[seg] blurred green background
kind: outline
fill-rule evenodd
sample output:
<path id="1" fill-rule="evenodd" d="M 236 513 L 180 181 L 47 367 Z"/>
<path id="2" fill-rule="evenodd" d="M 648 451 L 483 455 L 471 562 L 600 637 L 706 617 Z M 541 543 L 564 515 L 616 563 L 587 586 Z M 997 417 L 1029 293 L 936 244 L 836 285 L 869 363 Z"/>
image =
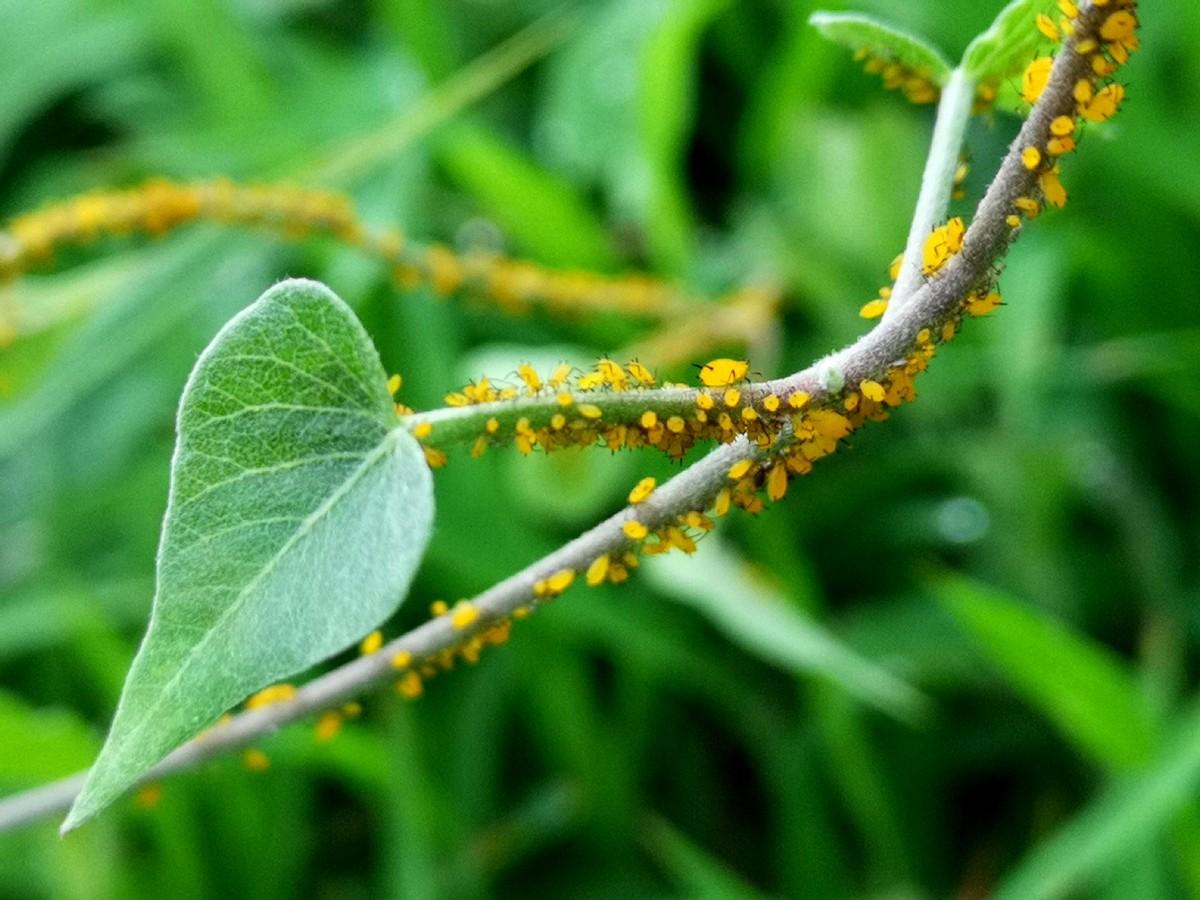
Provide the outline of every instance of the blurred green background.
<path id="1" fill-rule="evenodd" d="M 920 401 L 864 432 L 760 517 L 731 516 L 695 558 L 661 558 L 621 586 L 574 591 L 522 624 L 473 669 L 440 675 L 415 704 L 386 691 L 364 698 L 365 714 L 327 744 L 299 725 L 262 743 L 272 768 L 253 775 L 234 757 L 169 781 L 153 810 L 128 800 L 64 842 L 49 823 L 0 836 L 0 897 L 914 897 L 1200 897 L 1200 707 L 1197 703 L 1197 421 L 1200 416 L 1200 4 L 1144 0 L 1143 50 L 1124 73 L 1130 100 L 1113 124 L 1091 129 L 1064 171 L 1073 202 L 1027 229 L 1001 280 L 1008 307 L 970 326 L 919 382 Z M 279 180 L 348 190 L 370 222 L 464 247 L 484 242 L 550 265 L 648 271 L 709 295 L 767 276 L 785 287 L 781 315 L 750 347 L 753 369 L 769 377 L 793 370 L 865 330 L 857 314 L 903 245 L 933 114 L 907 105 L 804 25 L 815 4 L 793 0 L 608 0 L 562 9 L 545 0 L 39 0 L 2 0 L 0 17 L 0 216 L 81 191 L 156 176 Z M 357 308 L 414 407 L 429 407 L 467 377 L 510 372 L 520 360 L 589 359 L 649 333 L 629 321 L 506 318 L 482 305 L 400 293 L 377 264 L 341 246 L 200 226 L 160 241 L 129 240 L 62 257 L 56 267 L 0 289 L 0 314 L 22 321 L 22 336 L 0 353 L 0 792 L 14 791 L 86 767 L 97 748 L 149 611 L 155 546 L 166 495 L 174 406 L 193 359 L 222 322 L 283 275 L 319 277 Z M 456 456 L 437 476 L 438 524 L 425 567 L 388 635 L 422 620 L 432 599 L 471 596 L 615 509 L 638 476 L 673 471 L 663 459 L 598 451 L 541 458 Z M 853 5 L 928 35 L 954 57 L 997 13 L 999 0 L 862 0 Z M 971 126 L 967 214 L 1018 123 L 1000 112 Z"/>

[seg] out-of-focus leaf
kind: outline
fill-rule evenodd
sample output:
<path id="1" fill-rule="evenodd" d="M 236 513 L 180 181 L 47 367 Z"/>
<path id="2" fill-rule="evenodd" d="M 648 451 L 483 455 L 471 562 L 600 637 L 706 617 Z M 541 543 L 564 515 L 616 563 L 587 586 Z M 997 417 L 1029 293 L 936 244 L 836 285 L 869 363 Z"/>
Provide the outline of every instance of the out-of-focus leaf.
<path id="1" fill-rule="evenodd" d="M 1088 895 L 1112 868 L 1162 833 L 1168 822 L 1184 805 L 1193 802 L 1200 782 L 1200 708 L 1193 707 L 1166 742 L 1160 755 L 1144 771 L 1118 781 L 1044 843 L 1032 851 L 1004 881 L 995 896 L 999 900 L 1035 900 Z M 1054 670 L 1053 660 L 1041 659 L 1045 668 Z"/>
<path id="2" fill-rule="evenodd" d="M 964 53 L 962 64 L 971 79 L 977 82 L 994 79 L 1004 79 L 1026 66 L 1041 43 L 1047 40 L 1036 28 L 1035 21 L 1038 14 L 1054 12 L 1055 0 L 1013 0 L 1000 13 L 989 28 L 974 39 Z"/>
<path id="3" fill-rule="evenodd" d="M 763 579 L 755 575 L 743 561 L 722 547 L 717 537 L 709 535 L 693 555 L 672 554 L 649 559 L 641 569 L 656 589 L 695 608 L 736 644 L 755 656 L 794 674 L 824 676 L 856 698 L 901 719 L 914 720 L 928 713 L 928 700 L 907 682 L 852 650 L 828 630 L 792 606 Z"/>
<path id="4" fill-rule="evenodd" d="M 0 786 L 7 788 L 40 784 L 75 772 L 86 766 L 95 753 L 98 742 L 93 732 L 73 713 L 63 710 L 35 710 L 13 695 L 0 691 L 0 774 Z"/>
<path id="5" fill-rule="evenodd" d="M 808 22 L 828 39 L 853 51 L 896 61 L 926 74 L 936 85 L 943 86 L 949 77 L 952 66 L 938 49 L 922 39 L 869 16 L 855 13 L 813 12 Z"/>
<path id="6" fill-rule="evenodd" d="M 431 476 L 416 440 L 397 427 L 385 372 L 367 334 L 347 306 L 329 290 L 314 282 L 289 281 L 278 284 L 228 324 L 199 358 L 181 401 L 170 497 L 159 550 L 157 592 L 149 630 L 129 674 L 107 742 L 65 824 L 66 831 L 96 814 L 163 756 L 251 692 L 304 669 L 347 646 L 387 617 L 403 598 L 428 541 L 433 509 Z"/>
<path id="7" fill-rule="evenodd" d="M 765 896 L 725 864 L 697 845 L 664 818 L 648 814 L 643 824 L 644 840 L 653 855 L 678 885 L 683 895 L 696 900 L 749 900 Z"/>
<path id="8" fill-rule="evenodd" d="M 707 26 L 730 6 L 730 0 L 689 0 L 668 4 L 666 14 L 654 30 L 643 51 L 639 65 L 639 121 L 648 172 L 646 219 L 647 237 L 651 251 L 660 267 L 676 274 L 683 272 L 690 263 L 693 250 L 695 221 L 684 178 L 686 140 L 694 118 L 697 99 L 697 71 L 701 39 Z"/>
<path id="9" fill-rule="evenodd" d="M 1046 715 L 1080 750 L 1105 767 L 1122 769 L 1141 764 L 1152 754 L 1157 738 L 1157 728 L 1133 677 L 1111 653 L 1032 608 L 994 590 L 963 578 L 947 578 L 932 585 L 936 594 L 1026 701 Z"/>
<path id="10" fill-rule="evenodd" d="M 524 252 L 551 266 L 610 270 L 618 261 L 602 223 L 571 184 L 547 171 L 509 144 L 480 128 L 465 125 L 453 129 L 440 145 L 438 159 L 452 180 L 480 203 L 484 210 Z"/>

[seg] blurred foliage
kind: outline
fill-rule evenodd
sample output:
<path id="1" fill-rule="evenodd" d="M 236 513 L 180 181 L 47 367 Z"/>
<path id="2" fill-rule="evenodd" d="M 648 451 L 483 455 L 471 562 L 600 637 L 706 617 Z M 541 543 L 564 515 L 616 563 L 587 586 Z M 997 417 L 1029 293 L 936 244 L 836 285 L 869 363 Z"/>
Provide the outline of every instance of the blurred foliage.
<path id="1" fill-rule="evenodd" d="M 0 899 L 41 897 L 928 896 L 1200 897 L 1196 444 L 1200 401 L 1200 310 L 1195 301 L 1200 230 L 1200 5 L 1143 0 L 1144 49 L 1128 68 L 1130 101 L 1112 125 L 1091 131 L 1064 173 L 1072 205 L 1035 223 L 1009 258 L 1002 284 L 1009 307 L 969 327 L 921 382 L 921 401 L 859 437 L 759 518 L 730 517 L 706 579 L 637 574 L 624 586 L 574 591 L 523 624 L 473 670 L 443 675 L 413 704 L 383 692 L 331 743 L 298 726 L 263 742 L 272 767 L 254 775 L 232 757 L 170 781 L 152 810 L 131 800 L 63 843 L 50 823 L 0 836 Z M 0 213 L 7 217 L 69 193 L 157 176 L 287 180 L 349 189 L 370 221 L 463 246 L 489 240 L 548 264 L 648 270 L 710 295 L 767 274 L 787 291 L 779 325 L 752 348 L 753 369 L 769 376 L 792 370 L 863 330 L 857 312 L 904 241 L 931 124 L 929 109 L 907 107 L 804 24 L 815 4 L 772 0 L 603 0 L 563 12 L 545 0 L 155 0 L 1 0 Z M 349 249 L 201 227 L 161 242 L 128 242 L 80 252 L 0 293 L 0 316 L 19 302 L 46 323 L 0 352 L 0 790 L 9 792 L 79 768 L 94 753 L 145 621 L 168 472 L 174 406 L 192 361 L 222 322 L 285 273 L 320 278 L 355 305 L 414 407 L 430 407 L 461 380 L 529 359 L 597 356 L 638 337 L 624 321 L 521 318 L 396 290 L 387 273 Z M 457 457 L 437 475 L 438 527 L 412 597 L 388 633 L 419 622 L 432 598 L 468 596 L 547 552 L 617 506 L 636 477 L 673 471 L 659 458 L 594 455 Z M 853 5 L 934 41 L 953 59 L 994 17 L 998 1 L 861 0 Z M 1001 114 L 971 126 L 967 214 L 1017 125 Z"/>

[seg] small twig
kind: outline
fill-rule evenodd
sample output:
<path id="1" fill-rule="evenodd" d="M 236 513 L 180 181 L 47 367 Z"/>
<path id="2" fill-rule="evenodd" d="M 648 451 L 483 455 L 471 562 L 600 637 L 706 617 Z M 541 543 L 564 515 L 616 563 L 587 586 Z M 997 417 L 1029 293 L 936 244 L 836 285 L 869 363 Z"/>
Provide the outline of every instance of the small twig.
<path id="1" fill-rule="evenodd" d="M 816 402 L 830 397 L 828 372 L 835 367 L 849 386 L 885 370 L 912 348 L 918 332 L 952 316 L 968 292 L 987 276 L 1008 245 L 1013 231 L 1006 222 L 1016 199 L 1034 192 L 1036 176 L 1021 163 L 1021 147 L 1045 145 L 1053 118 L 1074 113 L 1073 86 L 1087 71 L 1088 57 L 1075 53 L 1069 40 L 1057 58 L 1048 86 L 1010 148 L 965 237 L 963 249 L 942 272 L 918 290 L 904 309 L 845 349 L 789 377 L 752 386 L 756 397 L 772 392 L 785 396 L 795 390 L 808 391 Z M 533 584 L 562 569 L 582 569 L 601 554 L 613 552 L 629 545 L 621 527 L 634 513 L 627 507 L 547 556 L 477 596 L 473 601 L 481 616 L 471 628 L 455 629 L 446 615 L 432 620 L 395 640 L 373 655 L 357 658 L 302 686 L 292 698 L 272 706 L 242 713 L 179 748 L 145 775 L 140 783 L 152 782 L 234 749 L 244 747 L 287 724 L 337 705 L 398 674 L 390 662 L 397 653 L 406 652 L 418 661 L 455 646 L 512 615 L 516 608 L 534 603 Z M 706 506 L 727 481 L 728 470 L 735 461 L 764 453 L 743 437 L 717 448 L 656 490 L 637 510 L 637 517 L 653 528 L 687 510 Z M 0 831 L 67 810 L 82 784 L 83 775 L 78 775 L 0 800 Z M 1076 40 L 1095 33 L 1102 10 L 1088 4 L 1077 22 Z"/>
<path id="2" fill-rule="evenodd" d="M 963 67 L 954 69 L 942 90 L 929 154 L 924 170 L 918 199 L 906 244 L 900 271 L 884 320 L 893 317 L 904 306 L 921 283 L 923 247 L 932 229 L 945 218 L 953 191 L 954 178 L 974 100 L 976 86 Z"/>

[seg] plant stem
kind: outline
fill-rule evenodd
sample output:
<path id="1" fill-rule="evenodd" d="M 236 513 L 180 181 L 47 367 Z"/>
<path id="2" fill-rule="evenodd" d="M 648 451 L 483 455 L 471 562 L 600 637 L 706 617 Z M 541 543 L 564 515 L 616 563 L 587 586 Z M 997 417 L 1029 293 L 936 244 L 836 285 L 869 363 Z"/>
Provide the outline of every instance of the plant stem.
<path id="1" fill-rule="evenodd" d="M 753 443 L 742 437 L 717 448 L 667 482 L 636 508 L 626 507 L 556 551 L 478 595 L 472 602 L 481 614 L 473 626 L 456 630 L 447 614 L 426 622 L 373 654 L 357 658 L 303 685 L 290 700 L 237 714 L 229 722 L 184 744 L 144 776 L 143 784 L 192 767 L 212 757 L 248 745 L 288 723 L 333 707 L 398 674 L 391 661 L 397 653 L 408 652 L 416 662 L 455 646 L 512 615 L 518 607 L 534 605 L 533 584 L 564 568 L 583 570 L 594 558 L 630 545 L 621 527 L 634 515 L 653 529 L 688 510 L 706 506 L 728 480 L 727 474 L 734 461 L 764 455 Z M 971 289 L 983 279 L 1006 250 L 1015 232 L 1007 223 L 1016 199 L 1036 192 L 1037 176 L 1020 161 L 1023 146 L 1045 146 L 1054 117 L 1075 114 L 1074 85 L 1090 73 L 1089 56 L 1074 51 L 1074 43 L 1095 36 L 1105 8 L 1083 3 L 1075 32 L 1057 56 L 1047 87 L 1011 146 L 965 235 L 963 249 L 939 274 L 916 289 L 903 312 L 880 324 L 850 346 L 786 378 L 753 386 L 755 396 L 773 392 L 784 398 L 794 390 L 807 390 L 817 403 L 833 393 L 827 373 L 834 368 L 849 387 L 880 373 L 911 348 L 920 329 L 937 325 L 954 315 Z M 77 775 L 0 800 L 0 832 L 68 809 L 84 780 Z"/>
<path id="2" fill-rule="evenodd" d="M 932 229 L 946 218 L 962 147 L 974 100 L 976 85 L 963 67 L 953 70 L 943 89 L 938 107 L 930 150 L 924 170 L 918 199 L 904 252 L 903 263 L 884 320 L 892 316 L 907 303 L 922 281 L 922 263 L 924 244 Z"/>

